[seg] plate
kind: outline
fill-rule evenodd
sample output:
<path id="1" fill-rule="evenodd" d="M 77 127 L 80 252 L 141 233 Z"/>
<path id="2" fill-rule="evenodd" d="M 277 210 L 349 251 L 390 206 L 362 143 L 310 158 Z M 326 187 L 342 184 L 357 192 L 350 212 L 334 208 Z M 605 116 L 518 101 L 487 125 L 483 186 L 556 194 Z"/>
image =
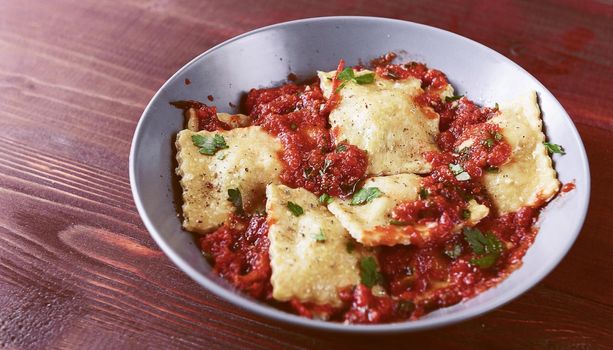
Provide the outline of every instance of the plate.
<path id="1" fill-rule="evenodd" d="M 590 189 L 589 167 L 583 144 L 571 119 L 553 95 L 529 73 L 502 55 L 474 41 L 440 29 L 405 21 L 368 17 L 324 17 L 287 22 L 255 30 L 224 42 L 200 55 L 180 69 L 160 88 L 144 111 L 134 134 L 130 156 L 130 182 L 137 209 L 148 231 L 163 251 L 178 267 L 202 286 L 240 307 L 277 321 L 323 330 L 364 333 L 383 333 L 421 330 L 446 325 L 485 313 L 517 297 L 535 285 L 555 268 L 573 244 L 583 224 L 588 208 Z M 177 214 L 178 200 L 177 179 L 174 175 L 175 160 L 174 139 L 184 122 L 180 111 L 169 105 L 170 101 L 193 99 L 216 105 L 220 112 L 236 112 L 242 96 L 253 87 L 267 87 L 285 82 L 291 72 L 302 78 L 313 77 L 317 70 L 334 70 L 341 57 L 350 65 L 366 62 L 390 51 L 400 54 L 399 61 L 420 61 L 447 74 L 458 95 L 464 94 L 479 104 L 493 105 L 497 101 L 509 100 L 530 90 L 537 91 L 546 133 L 550 142 L 563 145 L 568 154 L 553 156 L 561 183 L 575 182 L 576 189 L 555 198 L 542 212 L 538 224 L 540 231 L 523 260 L 523 265 L 497 286 L 471 299 L 454 306 L 438 310 L 418 320 L 399 323 L 375 325 L 348 325 L 308 319 L 284 312 L 238 293 L 225 281 L 212 272 L 191 235 L 183 231 Z"/>

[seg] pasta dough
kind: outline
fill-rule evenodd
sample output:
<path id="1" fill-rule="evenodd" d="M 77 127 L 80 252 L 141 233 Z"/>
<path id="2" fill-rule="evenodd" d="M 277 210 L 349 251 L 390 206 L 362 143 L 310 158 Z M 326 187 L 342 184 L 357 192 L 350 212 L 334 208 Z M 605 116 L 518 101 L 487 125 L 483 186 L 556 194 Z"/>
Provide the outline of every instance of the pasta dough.
<path id="1" fill-rule="evenodd" d="M 244 206 L 247 211 L 254 211 L 259 203 L 263 203 L 266 185 L 278 181 L 282 166 L 276 154 L 282 149 L 279 141 L 258 127 L 250 127 L 216 132 L 184 130 L 178 133 L 176 142 L 178 166 L 177 171 L 183 191 L 183 226 L 185 230 L 201 233 L 206 233 L 220 226 L 235 209 L 228 200 L 228 189 L 238 188 L 241 192 Z M 229 148 L 220 150 L 214 155 L 200 154 L 198 148 L 193 144 L 192 135 L 211 137 L 216 134 L 223 136 Z"/>

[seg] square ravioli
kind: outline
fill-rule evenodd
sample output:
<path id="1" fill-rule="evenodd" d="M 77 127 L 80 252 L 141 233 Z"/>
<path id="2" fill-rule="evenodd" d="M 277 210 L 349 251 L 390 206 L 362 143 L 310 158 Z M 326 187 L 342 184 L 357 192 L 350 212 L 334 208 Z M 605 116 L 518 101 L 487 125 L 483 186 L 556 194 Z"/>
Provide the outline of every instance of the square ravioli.
<path id="1" fill-rule="evenodd" d="M 337 199 L 328 205 L 328 209 L 334 214 L 348 231 L 354 239 L 366 246 L 376 246 L 381 245 L 392 246 L 398 244 L 408 245 L 414 243 L 415 234 L 419 235 L 418 241 L 428 240 L 430 236 L 429 231 L 431 227 L 426 225 L 413 225 L 401 226 L 391 225 L 393 209 L 402 202 L 415 200 L 419 199 L 419 193 L 421 185 L 421 177 L 414 174 L 401 174 L 397 175 L 370 178 L 366 180 L 362 188 L 377 188 L 382 192 L 381 196 L 367 203 L 358 206 L 350 204 L 351 200 L 344 201 Z M 466 226 L 474 226 L 489 213 L 489 209 L 485 206 L 478 203 L 474 200 L 469 200 L 467 208 L 470 212 L 470 217 L 463 223 L 457 226 L 457 231 Z"/>
<path id="2" fill-rule="evenodd" d="M 238 188 L 241 192 L 244 207 L 248 212 L 258 209 L 257 206 L 264 201 L 266 185 L 278 181 L 282 167 L 277 155 L 281 148 L 279 141 L 258 127 L 249 127 L 217 132 L 183 130 L 178 133 L 176 142 L 178 166 L 177 171 L 183 191 L 183 226 L 188 232 L 207 233 L 219 227 L 235 209 L 228 199 L 228 189 Z M 209 139 L 217 135 L 224 137 L 227 148 L 217 150 L 214 155 L 201 154 L 193 141 L 195 134 Z"/>
<path id="3" fill-rule="evenodd" d="M 514 212 L 525 206 L 538 206 L 548 201 L 558 192 L 560 185 L 555 171 L 552 166 L 552 161 L 544 144 L 545 136 L 542 131 L 542 122 L 538 105 L 536 92 L 532 92 L 514 101 L 500 105 L 501 114 L 487 121 L 499 126 L 504 140 L 511 146 L 512 152 L 508 162 L 499 167 L 498 173 L 486 173 L 483 178 L 483 182 L 500 214 Z"/>
<path id="4" fill-rule="evenodd" d="M 423 92 L 420 79 L 410 78 L 396 81 L 382 78 L 376 75 L 373 83 L 360 85 L 354 82 L 348 82 L 340 91 L 340 102 L 328 116 L 334 131 L 337 143 L 344 140 L 368 152 L 369 160 L 367 173 L 371 175 L 387 175 L 403 173 L 426 173 L 430 171 L 430 165 L 423 157 L 424 152 L 437 150 L 436 137 L 439 132 L 439 118 L 435 111 L 422 109 L 413 99 Z M 330 96 L 332 92 L 332 78 L 336 72 L 319 72 L 320 84 L 325 96 Z M 362 70 L 354 74 L 358 77 L 373 72 L 366 70 Z"/>
<path id="5" fill-rule="evenodd" d="M 341 302 L 338 295 L 339 289 L 358 284 L 360 280 L 357 252 L 348 252 L 347 244 L 352 240 L 348 233 L 333 215 L 320 203 L 315 195 L 303 188 L 291 189 L 285 185 L 268 185 L 266 192 L 267 198 L 266 209 L 269 223 L 270 257 L 272 271 L 271 282 L 273 289 L 273 298 L 282 301 L 296 299 L 302 302 L 340 306 Z"/>

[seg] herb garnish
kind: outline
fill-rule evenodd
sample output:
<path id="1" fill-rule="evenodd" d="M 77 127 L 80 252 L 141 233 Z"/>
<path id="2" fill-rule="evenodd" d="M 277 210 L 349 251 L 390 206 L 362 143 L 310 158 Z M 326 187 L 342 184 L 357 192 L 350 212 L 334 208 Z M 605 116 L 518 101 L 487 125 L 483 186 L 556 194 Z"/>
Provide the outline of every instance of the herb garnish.
<path id="1" fill-rule="evenodd" d="M 304 178 L 308 179 L 310 177 L 313 170 L 313 168 L 309 167 L 305 167 L 303 170 L 303 174 Z"/>
<path id="2" fill-rule="evenodd" d="M 421 187 L 419 191 L 419 195 L 420 199 L 426 199 L 428 198 L 430 194 L 428 189 L 427 188 Z"/>
<path id="3" fill-rule="evenodd" d="M 333 198 L 328 194 L 327 193 L 323 193 L 319 198 L 319 202 L 325 205 L 329 204 L 333 202 Z"/>
<path id="4" fill-rule="evenodd" d="M 348 83 L 352 81 L 360 85 L 373 83 L 375 75 L 374 73 L 369 73 L 358 76 L 356 76 L 352 68 L 348 67 L 339 73 L 337 79 L 342 82 L 336 89 L 334 92 L 336 93 L 340 91 Z"/>
<path id="5" fill-rule="evenodd" d="M 228 201 L 229 201 L 233 204 L 236 209 L 237 213 L 241 214 L 244 213 L 242 197 L 240 190 L 237 188 L 233 188 L 235 189 L 229 189 L 227 190 L 228 196 Z"/>
<path id="6" fill-rule="evenodd" d="M 466 181 L 470 179 L 470 175 L 466 172 L 462 166 L 458 164 L 450 163 L 448 166 L 451 171 L 458 181 Z"/>
<path id="7" fill-rule="evenodd" d="M 350 205 L 362 205 L 368 202 L 370 202 L 374 199 L 379 197 L 384 194 L 376 187 L 370 187 L 366 188 L 363 188 L 354 194 L 350 203 Z"/>
<path id="8" fill-rule="evenodd" d="M 463 97 L 465 96 L 463 95 L 456 95 L 452 96 L 447 96 L 445 99 L 446 102 L 451 102 L 456 101 L 462 98 Z"/>
<path id="9" fill-rule="evenodd" d="M 551 155 L 552 154 L 558 154 L 565 155 L 566 153 L 562 145 L 547 142 L 543 142 L 543 143 Z"/>
<path id="10" fill-rule="evenodd" d="M 336 152 L 339 153 L 345 152 L 347 149 L 346 145 L 344 144 L 339 144 L 336 148 Z"/>
<path id="11" fill-rule="evenodd" d="M 297 217 L 305 213 L 302 207 L 295 203 L 290 201 L 287 202 L 287 207 L 293 215 Z"/>
<path id="12" fill-rule="evenodd" d="M 360 268 L 361 269 L 360 273 L 361 283 L 365 285 L 370 288 L 379 283 L 383 281 L 383 277 L 379 272 L 377 263 L 374 257 L 370 256 L 360 259 Z"/>
<path id="13" fill-rule="evenodd" d="M 478 255 L 470 260 L 471 264 L 484 268 L 491 267 L 498 260 L 503 249 L 502 243 L 492 232 L 486 232 L 484 235 L 479 229 L 473 228 L 465 228 L 463 231 L 465 239 L 474 253 Z"/>
<path id="14" fill-rule="evenodd" d="M 452 248 L 448 249 L 445 250 L 444 253 L 446 255 L 450 258 L 455 260 L 456 259 L 461 255 L 462 251 L 462 246 L 459 244 L 455 244 Z"/>
<path id="15" fill-rule="evenodd" d="M 470 210 L 466 209 L 464 209 L 461 211 L 461 215 L 462 219 L 466 220 L 470 218 L 471 213 Z"/>
<path id="16" fill-rule="evenodd" d="M 314 237 L 317 242 L 325 242 L 326 238 L 323 229 L 320 228 L 319 234 L 318 232 Z"/>
<path id="17" fill-rule="evenodd" d="M 192 139 L 193 145 L 199 148 L 199 153 L 207 155 L 214 155 L 218 150 L 228 148 L 228 146 L 223 136 L 216 134 L 213 137 L 196 134 L 192 135 Z"/>
<path id="18" fill-rule="evenodd" d="M 323 177 L 326 172 L 332 163 L 332 160 L 328 159 L 327 158 L 324 162 L 323 168 L 319 171 L 321 176 Z"/>

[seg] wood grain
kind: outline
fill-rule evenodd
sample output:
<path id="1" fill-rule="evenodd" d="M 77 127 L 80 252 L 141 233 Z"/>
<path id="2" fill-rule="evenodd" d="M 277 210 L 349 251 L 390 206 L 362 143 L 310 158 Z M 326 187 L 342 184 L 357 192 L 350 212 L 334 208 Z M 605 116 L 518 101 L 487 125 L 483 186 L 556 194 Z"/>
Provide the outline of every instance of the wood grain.
<path id="1" fill-rule="evenodd" d="M 443 4 L 424 1 L 309 1 L 254 1 L 86 0 L 1 0 L 0 5 L 0 249 L 0 348 L 31 349 L 56 348 L 241 348 L 267 349 L 407 347 L 418 348 L 499 348 L 604 349 L 613 347 L 613 266 L 609 261 L 613 246 L 611 205 L 613 170 L 613 119 L 610 105 L 613 74 L 613 5 L 604 1 L 447 1 Z M 166 79 L 191 58 L 223 40 L 261 26 L 299 18 L 329 15 L 368 15 L 405 19 L 450 30 L 485 44 L 517 62 L 544 83 L 564 105 L 576 124 L 586 145 L 592 173 L 592 197 L 587 222 L 577 242 L 560 266 L 535 288 L 514 301 L 482 317 L 435 331 L 381 337 L 349 336 L 320 333 L 278 324 L 238 309 L 204 290 L 179 271 L 159 250 L 142 225 L 132 201 L 127 174 L 129 146 L 135 126 L 147 102 Z"/>

